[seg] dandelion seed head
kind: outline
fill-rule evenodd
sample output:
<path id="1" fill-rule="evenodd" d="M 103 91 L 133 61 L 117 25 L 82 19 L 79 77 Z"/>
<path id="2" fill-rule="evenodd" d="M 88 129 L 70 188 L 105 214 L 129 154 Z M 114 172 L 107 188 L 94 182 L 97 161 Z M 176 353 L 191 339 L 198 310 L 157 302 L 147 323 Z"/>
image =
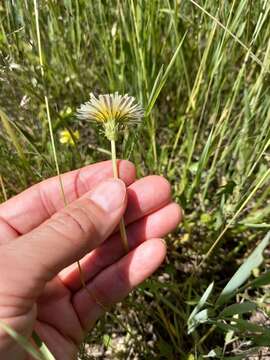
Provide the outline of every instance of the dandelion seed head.
<path id="1" fill-rule="evenodd" d="M 116 92 L 112 94 L 103 94 L 96 97 L 92 92 L 90 95 L 90 100 L 87 102 L 81 105 L 77 112 L 78 118 L 85 120 L 89 120 L 94 121 L 105 124 L 110 121 L 114 121 L 116 124 L 123 123 L 138 123 L 144 115 L 144 111 L 142 107 L 136 102 L 135 98 L 127 94 L 123 95 L 120 95 Z"/>

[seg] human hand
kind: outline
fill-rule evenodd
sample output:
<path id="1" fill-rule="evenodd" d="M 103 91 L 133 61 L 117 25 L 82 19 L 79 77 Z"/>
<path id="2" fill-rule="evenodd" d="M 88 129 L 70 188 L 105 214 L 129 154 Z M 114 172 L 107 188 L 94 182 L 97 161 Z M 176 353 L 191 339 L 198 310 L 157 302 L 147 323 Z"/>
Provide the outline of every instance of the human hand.
<path id="1" fill-rule="evenodd" d="M 19 333 L 30 338 L 34 329 L 47 345 L 56 359 L 66 360 L 75 359 L 78 346 L 85 336 L 105 310 L 124 298 L 131 290 L 154 272 L 164 259 L 166 251 L 164 243 L 160 238 L 175 228 L 181 217 L 180 207 L 171 201 L 169 184 L 164 178 L 157 176 L 149 176 L 135 181 L 135 168 L 129 161 L 118 161 L 119 173 L 122 180 L 112 180 L 111 161 L 106 161 L 64 174 L 62 178 L 66 197 L 69 205 L 64 207 L 57 177 L 49 179 L 38 184 L 0 205 L 0 319 Z M 25 359 L 28 355 L 0 328 L 0 358 L 6 360 Z M 124 253 L 120 237 L 116 228 L 124 212 L 130 250 L 128 254 Z M 79 259 L 86 282 L 87 290 L 81 286 L 80 276 L 76 263 Z"/>

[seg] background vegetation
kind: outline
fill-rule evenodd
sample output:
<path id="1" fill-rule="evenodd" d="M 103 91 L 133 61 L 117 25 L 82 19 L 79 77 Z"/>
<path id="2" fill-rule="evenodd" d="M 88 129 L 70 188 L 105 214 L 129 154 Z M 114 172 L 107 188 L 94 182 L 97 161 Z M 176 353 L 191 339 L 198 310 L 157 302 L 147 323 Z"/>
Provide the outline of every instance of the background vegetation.
<path id="1" fill-rule="evenodd" d="M 168 256 L 165 264 L 156 276 L 147 281 L 111 314 L 105 316 L 87 340 L 82 350 L 81 359 L 99 358 L 106 359 L 201 359 L 205 356 L 216 358 L 241 358 L 262 353 L 265 360 L 270 337 L 268 324 L 269 304 L 269 273 L 265 272 L 269 260 L 262 262 L 260 255 L 268 243 L 268 236 L 261 247 L 257 247 L 269 228 L 270 200 L 270 91 L 270 2 L 266 0 L 102 0 L 54 0 L 40 1 L 38 10 L 44 68 L 40 66 L 34 2 L 25 0 L 4 0 L 0 6 L 0 104 L 1 108 L 0 153 L 0 172 L 2 179 L 2 200 L 37 182 L 56 173 L 44 97 L 48 98 L 58 159 L 61 172 L 109 157 L 107 142 L 88 124 L 78 121 L 74 115 L 77 107 L 88 98 L 90 92 L 103 93 L 117 91 L 134 95 L 146 108 L 148 114 L 140 127 L 124 133 L 119 150 L 120 155 L 135 162 L 139 176 L 155 173 L 164 175 L 172 184 L 175 199 L 181 204 L 185 212 L 184 224 L 168 239 Z M 220 293 L 240 265 L 256 247 L 257 256 L 243 272 L 251 276 L 235 283 L 229 297 L 221 302 L 217 300 Z M 66 128 L 76 145 L 60 143 L 61 133 Z M 194 307 L 201 298 L 198 309 L 190 316 Z M 241 307 L 230 308 L 233 303 Z M 208 287 L 214 281 L 216 285 Z"/>

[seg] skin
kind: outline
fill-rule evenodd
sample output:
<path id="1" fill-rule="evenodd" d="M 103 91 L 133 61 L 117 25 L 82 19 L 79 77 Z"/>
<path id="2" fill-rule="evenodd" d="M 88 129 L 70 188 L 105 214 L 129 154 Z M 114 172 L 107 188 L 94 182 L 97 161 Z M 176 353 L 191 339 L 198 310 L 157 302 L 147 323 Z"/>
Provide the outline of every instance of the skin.
<path id="1" fill-rule="evenodd" d="M 30 338 L 34 328 L 57 359 L 65 360 L 76 359 L 78 346 L 104 312 L 127 296 L 129 292 L 154 272 L 164 260 L 166 253 L 166 246 L 161 238 L 174 229 L 181 220 L 181 211 L 178 205 L 172 202 L 169 183 L 161 176 L 149 176 L 135 181 L 135 169 L 132 163 L 125 161 L 117 161 L 121 180 L 112 180 L 111 161 L 91 165 L 62 175 L 66 198 L 69 205 L 64 208 L 58 178 L 52 178 L 33 186 L 0 206 L 0 319 L 21 334 Z M 0 328 L 0 358 L 8 360 L 29 359 L 28 355 Z M 124 253 L 117 227 L 118 222 L 124 213 L 130 250 L 128 254 Z M 80 259 L 86 285 L 86 289 L 82 287 L 77 263 Z"/>

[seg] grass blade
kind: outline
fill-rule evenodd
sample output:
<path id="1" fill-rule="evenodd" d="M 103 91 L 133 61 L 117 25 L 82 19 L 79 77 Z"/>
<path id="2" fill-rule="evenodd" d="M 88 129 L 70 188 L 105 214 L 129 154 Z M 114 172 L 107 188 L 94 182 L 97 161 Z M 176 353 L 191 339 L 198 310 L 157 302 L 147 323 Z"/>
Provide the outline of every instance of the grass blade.
<path id="1" fill-rule="evenodd" d="M 44 347 L 43 350 L 43 354 L 39 351 L 35 349 L 28 339 L 23 336 L 19 334 L 9 326 L 2 321 L 0 319 L 0 327 L 12 338 L 30 355 L 35 359 L 38 360 L 55 360 L 55 359 L 51 354 L 49 355 L 47 351 L 44 352 Z"/>
<path id="2" fill-rule="evenodd" d="M 171 58 L 170 62 L 165 71 L 163 75 L 162 76 L 163 68 L 164 67 L 161 67 L 154 84 L 151 94 L 149 98 L 147 108 L 146 106 L 145 116 L 148 116 L 150 113 L 161 91 L 165 84 L 171 69 L 175 61 L 184 41 L 187 34 L 187 31 L 186 31 L 174 53 L 173 57 Z"/>
<path id="3" fill-rule="evenodd" d="M 215 305 L 221 305 L 228 301 L 235 293 L 240 286 L 249 278 L 253 269 L 259 267 L 263 261 L 263 252 L 270 242 L 270 231 L 264 238 L 252 253 L 237 271 L 225 287 L 221 293 Z"/>

